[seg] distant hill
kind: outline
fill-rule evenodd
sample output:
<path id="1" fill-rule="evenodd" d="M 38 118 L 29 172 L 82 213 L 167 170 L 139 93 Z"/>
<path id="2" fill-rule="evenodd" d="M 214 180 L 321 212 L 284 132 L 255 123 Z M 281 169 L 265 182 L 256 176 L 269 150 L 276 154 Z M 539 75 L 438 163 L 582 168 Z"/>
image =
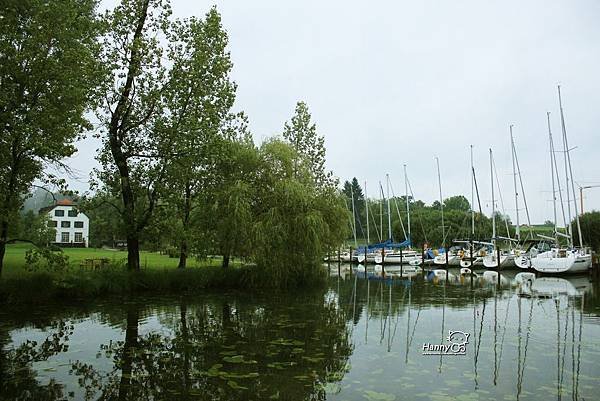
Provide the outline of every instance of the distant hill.
<path id="1" fill-rule="evenodd" d="M 52 194 L 47 191 L 38 188 L 33 192 L 31 196 L 26 199 L 20 213 L 24 214 L 31 210 L 36 214 L 38 213 L 41 208 L 53 205 L 55 202 L 55 200 L 70 199 L 74 198 L 60 193 L 54 193 Z"/>

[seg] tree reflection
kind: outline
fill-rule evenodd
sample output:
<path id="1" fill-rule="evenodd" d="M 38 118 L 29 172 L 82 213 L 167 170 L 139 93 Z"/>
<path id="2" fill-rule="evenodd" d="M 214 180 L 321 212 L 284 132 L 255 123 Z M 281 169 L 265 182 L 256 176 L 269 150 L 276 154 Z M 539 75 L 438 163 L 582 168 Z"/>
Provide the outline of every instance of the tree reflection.
<path id="1" fill-rule="evenodd" d="M 73 365 L 72 372 L 79 377 L 86 399 L 115 400 L 144 399 L 200 399 L 223 400 L 238 399 L 325 400 L 327 386 L 340 381 L 346 372 L 348 359 L 352 351 L 350 335 L 343 312 L 333 304 L 324 303 L 322 293 L 291 300 L 259 300 L 235 298 L 235 302 L 226 298 L 197 303 L 182 301 L 162 322 L 172 331 L 168 334 L 152 332 L 145 334 L 140 321 L 142 306 L 134 304 L 127 305 L 127 323 L 124 340 L 102 345 L 100 351 L 114 362 L 110 372 L 100 372 L 91 364 L 77 361 Z"/>
<path id="2" fill-rule="evenodd" d="M 45 361 L 55 355 L 68 350 L 68 341 L 74 326 L 68 322 L 59 320 L 44 328 L 51 333 L 41 342 L 28 340 L 14 348 L 7 348 L 10 338 L 8 332 L 0 329 L 0 400 L 19 400 L 46 401 L 64 399 L 63 386 L 54 379 L 49 380 L 48 384 L 40 384 L 36 378 L 38 373 L 32 368 L 32 363 Z"/>

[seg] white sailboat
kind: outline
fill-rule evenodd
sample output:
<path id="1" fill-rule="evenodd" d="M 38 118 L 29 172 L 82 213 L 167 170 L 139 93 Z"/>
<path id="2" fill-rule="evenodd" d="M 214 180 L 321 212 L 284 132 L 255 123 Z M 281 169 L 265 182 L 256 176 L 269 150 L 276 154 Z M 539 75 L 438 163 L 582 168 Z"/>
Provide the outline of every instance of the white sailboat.
<path id="1" fill-rule="evenodd" d="M 386 264 L 407 264 L 413 266 L 421 265 L 422 260 L 422 255 L 417 251 L 407 248 L 409 249 L 399 249 L 396 251 L 386 252 L 382 261 Z M 410 210 L 409 193 L 409 187 L 406 169 L 406 165 L 404 165 L 405 187 L 405 194 L 407 218 L 407 228 L 408 232 L 405 240 L 410 240 L 411 236 Z M 391 219 L 389 198 L 390 200 L 389 191 L 389 176 L 387 176 L 388 202 L 387 206 L 388 208 L 388 219 L 390 219 L 388 224 L 389 230 L 389 238 L 392 239 L 391 230 Z"/>
<path id="2" fill-rule="evenodd" d="M 554 179 L 552 180 L 553 186 L 553 192 L 555 231 L 555 236 L 561 235 L 567 239 L 567 247 L 561 247 L 557 246 L 545 252 L 539 254 L 531 260 L 533 268 L 537 271 L 543 273 L 571 273 L 586 272 L 591 266 L 592 259 L 589 250 L 583 246 L 577 204 L 574 200 L 575 214 L 575 218 L 578 230 L 579 238 L 579 248 L 575 248 L 573 244 L 570 199 L 570 189 L 575 198 L 575 194 L 569 149 L 564 119 L 560 87 L 558 85 L 558 92 L 561 122 L 566 181 L 566 203 L 569 222 L 566 226 L 566 234 L 559 233 L 556 227 L 556 201 L 554 183 Z M 551 131 L 549 128 L 549 134 L 551 158 L 552 176 L 556 175 L 558 178 L 558 167 L 554 155 L 554 148 Z M 569 180 L 571 183 L 571 188 L 569 188 Z"/>
<path id="3" fill-rule="evenodd" d="M 490 159 L 491 189 L 492 201 L 492 242 L 493 246 L 492 251 L 483 257 L 482 264 L 487 268 L 504 268 L 514 266 L 514 255 L 512 252 L 498 251 L 499 244 L 498 243 L 499 236 L 498 238 L 496 231 L 496 217 L 494 183 L 494 167 L 492 149 L 489 149 Z"/>

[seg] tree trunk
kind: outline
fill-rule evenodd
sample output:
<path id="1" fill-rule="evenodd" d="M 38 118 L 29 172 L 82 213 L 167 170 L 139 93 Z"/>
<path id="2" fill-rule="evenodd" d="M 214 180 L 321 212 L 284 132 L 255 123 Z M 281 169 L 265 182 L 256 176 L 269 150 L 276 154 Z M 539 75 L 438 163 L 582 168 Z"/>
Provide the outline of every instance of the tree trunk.
<path id="1" fill-rule="evenodd" d="M 134 271 L 140 271 L 139 245 L 139 240 L 137 237 L 137 235 L 133 236 L 128 235 L 127 238 L 128 265 L 128 269 Z"/>
<path id="2" fill-rule="evenodd" d="M 223 255 L 222 267 L 224 268 L 228 268 L 229 267 L 230 257 L 229 255 Z"/>
<path id="3" fill-rule="evenodd" d="M 127 325 L 126 329 L 121 372 L 121 376 L 119 386 L 119 400 L 127 400 L 132 399 L 131 395 L 131 376 L 133 363 L 133 359 L 137 345 L 138 337 L 139 311 L 136 306 L 131 306 L 127 313 Z"/>
<path id="4" fill-rule="evenodd" d="M 183 375 L 184 395 L 183 399 L 185 400 L 189 399 L 189 394 L 191 386 L 190 377 L 190 353 L 189 336 L 187 322 L 187 305 L 182 301 L 180 308 L 181 331 L 181 335 L 183 343 Z"/>
<path id="5" fill-rule="evenodd" d="M 131 104 L 132 91 L 134 86 L 134 81 L 140 67 L 142 57 L 140 48 L 135 45 L 136 41 L 141 38 L 148 13 L 149 0 L 142 2 L 140 13 L 136 22 L 136 28 L 132 40 L 134 44 L 132 48 L 125 83 L 110 121 L 108 131 L 109 147 L 119 173 L 121 193 L 124 207 L 123 221 L 127 230 L 128 270 L 140 271 L 139 258 L 139 233 L 142 227 L 137 222 L 135 211 L 135 198 L 130 179 L 130 168 L 128 162 L 128 157 L 123 150 L 123 132 L 129 121 L 129 108 Z"/>
<path id="6" fill-rule="evenodd" d="M 6 246 L 8 239 L 8 222 L 3 220 L 0 224 L 0 277 L 1 277 L 3 269 L 3 264 L 4 258 L 6 251 Z"/>
<path id="7" fill-rule="evenodd" d="M 178 268 L 184 269 L 186 267 L 188 252 L 188 243 L 187 239 L 188 229 L 190 219 L 191 205 L 191 187 L 188 182 L 185 189 L 185 194 L 183 216 L 182 220 L 184 233 L 181 241 L 180 248 L 180 256 L 179 261 Z"/>

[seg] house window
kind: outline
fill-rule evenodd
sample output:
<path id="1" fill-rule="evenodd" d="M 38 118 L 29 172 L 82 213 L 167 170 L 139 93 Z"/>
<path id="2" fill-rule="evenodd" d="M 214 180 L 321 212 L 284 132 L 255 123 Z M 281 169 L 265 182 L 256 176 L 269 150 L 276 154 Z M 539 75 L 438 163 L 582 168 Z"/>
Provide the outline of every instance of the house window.
<path id="1" fill-rule="evenodd" d="M 55 210 L 54 215 L 57 217 L 63 217 L 64 215 L 64 210 Z"/>
<path id="2" fill-rule="evenodd" d="M 70 236 L 68 232 L 62 232 L 61 235 L 61 242 L 64 243 L 68 243 L 70 239 Z"/>
<path id="3" fill-rule="evenodd" d="M 53 220 L 49 220 L 48 223 L 48 227 L 57 227 L 57 221 Z"/>
<path id="4" fill-rule="evenodd" d="M 83 228 L 84 226 L 84 225 L 83 221 L 75 221 L 74 223 L 74 227 L 77 228 Z"/>
<path id="5" fill-rule="evenodd" d="M 79 243 L 83 242 L 83 233 L 79 232 L 76 232 L 74 235 L 74 242 Z"/>
<path id="6" fill-rule="evenodd" d="M 71 222 L 69 221 L 61 221 L 61 227 L 64 228 L 70 228 L 71 224 Z"/>
<path id="7" fill-rule="evenodd" d="M 74 209 L 72 209 L 68 211 L 68 216 L 71 217 L 77 217 L 78 213 L 78 211 Z"/>

